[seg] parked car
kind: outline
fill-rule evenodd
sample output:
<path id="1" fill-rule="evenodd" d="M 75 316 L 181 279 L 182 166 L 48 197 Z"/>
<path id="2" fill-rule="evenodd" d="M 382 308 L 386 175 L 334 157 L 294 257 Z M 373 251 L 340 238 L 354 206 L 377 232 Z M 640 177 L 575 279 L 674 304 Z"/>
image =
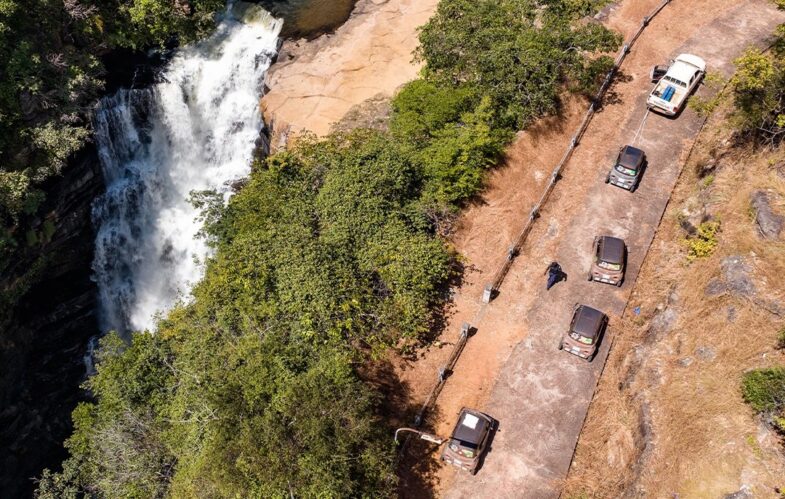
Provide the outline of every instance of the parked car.
<path id="1" fill-rule="evenodd" d="M 593 259 L 590 271 L 589 270 L 588 280 L 610 284 L 617 286 L 621 286 L 623 282 L 626 264 L 627 249 L 624 240 L 610 236 L 599 236 L 594 239 Z"/>
<path id="2" fill-rule="evenodd" d="M 651 109 L 669 116 L 673 116 L 679 113 L 691 92 L 698 86 L 706 71 L 706 63 L 702 58 L 689 54 L 681 54 L 672 63 L 663 77 L 658 81 L 647 100 L 647 106 Z"/>
<path id="3" fill-rule="evenodd" d="M 593 359 L 598 351 L 598 347 L 608 323 L 608 317 L 604 313 L 585 305 L 580 305 L 576 304 L 569 329 L 564 335 L 559 345 L 559 349 L 564 350 L 570 353 L 585 359 L 590 363 Z"/>
<path id="4" fill-rule="evenodd" d="M 490 436 L 495 425 L 495 420 L 486 414 L 467 408 L 462 408 L 456 425 L 449 440 L 442 451 L 441 460 L 464 470 L 469 471 L 472 475 L 476 474 L 482 455 L 486 452 Z"/>
<path id="5" fill-rule="evenodd" d="M 638 186 L 646 164 L 646 156 L 644 151 L 629 145 L 621 147 L 614 165 L 611 169 L 606 178 L 606 182 L 632 192 L 636 190 Z"/>

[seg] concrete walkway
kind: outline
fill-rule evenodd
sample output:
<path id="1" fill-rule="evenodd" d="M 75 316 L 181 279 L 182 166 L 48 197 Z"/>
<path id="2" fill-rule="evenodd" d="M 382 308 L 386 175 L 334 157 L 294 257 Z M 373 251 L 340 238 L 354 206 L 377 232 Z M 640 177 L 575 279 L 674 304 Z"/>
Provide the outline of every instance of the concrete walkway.
<path id="1" fill-rule="evenodd" d="M 541 221 L 546 226 L 553 217 L 561 228 L 557 245 L 557 258 L 571 278 L 547 294 L 543 290 L 523 317 L 509 317 L 528 325 L 528 337 L 514 348 L 492 390 L 487 406 L 482 409 L 500 421 L 500 429 L 495 436 L 491 450 L 477 476 L 459 474 L 445 496 L 453 498 L 476 497 L 545 499 L 558 496 L 613 337 L 618 331 L 614 325 L 625 308 L 629 295 L 681 170 L 685 156 L 697 135 L 703 120 L 689 109 L 675 120 L 653 114 L 649 115 L 636 145 L 648 153 L 649 165 L 639 189 L 633 194 L 605 184 L 603 180 L 620 144 L 632 141 L 646 114 L 645 101 L 650 85 L 636 96 L 628 121 L 619 128 L 618 142 L 601 145 L 606 156 L 595 158 L 594 163 L 568 169 Z M 776 10 L 769 0 L 749 0 L 726 12 L 669 55 L 673 57 L 684 52 L 693 53 L 707 60 L 709 71 L 729 76 L 733 69 L 732 61 L 750 44 L 763 44 L 779 23 L 785 22 L 785 14 Z M 559 339 L 569 324 L 573 303 L 583 303 L 604 311 L 611 316 L 611 323 L 597 358 L 591 364 L 556 349 Z M 621 289 L 586 281 L 594 236 L 604 234 L 622 237 L 630 248 L 626 282 Z M 564 210 L 572 218 L 562 219 L 559 203 L 575 203 L 576 199 L 568 196 L 558 197 L 558 190 L 570 189 L 570 183 L 591 183 L 590 187 L 583 189 L 582 210 Z M 528 268 L 525 254 L 516 263 L 510 273 L 542 273 Z M 689 11 L 689 1 L 676 0 L 668 8 Z M 528 245 L 535 248 L 539 243 L 535 240 Z M 599 118 L 591 127 L 601 126 Z"/>

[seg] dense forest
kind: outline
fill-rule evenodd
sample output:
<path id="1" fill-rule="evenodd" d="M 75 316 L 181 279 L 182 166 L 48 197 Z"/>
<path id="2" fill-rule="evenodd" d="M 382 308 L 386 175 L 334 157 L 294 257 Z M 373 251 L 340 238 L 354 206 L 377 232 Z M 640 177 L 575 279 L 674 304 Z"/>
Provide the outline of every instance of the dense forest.
<path id="1" fill-rule="evenodd" d="M 435 326 L 450 281 L 456 276 L 458 259 L 443 238 L 457 210 L 483 187 L 483 172 L 495 164 L 515 132 L 543 115 L 559 113 L 559 95 L 565 91 L 592 92 L 612 61 L 604 54 L 617 48 L 621 37 L 586 19 L 600 2 L 565 0 L 512 0 L 494 1 L 444 0 L 421 34 L 421 50 L 415 55 L 426 63 L 422 78 L 407 85 L 392 101 L 393 114 L 387 132 L 365 130 L 299 141 L 296 146 L 255 164 L 250 178 L 226 208 L 211 192 L 194 193 L 194 201 L 202 209 L 205 226 L 202 236 L 216 249 L 203 281 L 195 288 L 193 302 L 181 305 L 159 323 L 156 333 L 134 333 L 130 346 L 113 334 L 101 341 L 97 373 L 86 384 L 96 401 L 80 405 L 74 413 L 75 434 L 66 443 L 71 455 L 60 473 L 46 472 L 39 486 L 38 497 L 72 497 L 84 493 L 104 497 L 225 496 L 379 497 L 395 494 L 394 445 L 379 409 L 381 395 L 360 376 L 358 368 L 392 349 L 411 349 Z M 144 33 L 147 39 L 163 34 L 152 28 Z"/>

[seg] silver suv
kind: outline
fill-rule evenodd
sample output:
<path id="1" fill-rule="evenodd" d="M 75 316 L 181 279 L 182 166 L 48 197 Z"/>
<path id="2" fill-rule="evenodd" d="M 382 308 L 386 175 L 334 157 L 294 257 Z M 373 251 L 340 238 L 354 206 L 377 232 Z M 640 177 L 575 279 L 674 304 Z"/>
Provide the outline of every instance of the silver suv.
<path id="1" fill-rule="evenodd" d="M 628 145 L 621 148 L 614 166 L 611 169 L 606 178 L 606 182 L 632 192 L 637 188 L 644 168 L 646 164 L 646 157 L 644 151 Z"/>

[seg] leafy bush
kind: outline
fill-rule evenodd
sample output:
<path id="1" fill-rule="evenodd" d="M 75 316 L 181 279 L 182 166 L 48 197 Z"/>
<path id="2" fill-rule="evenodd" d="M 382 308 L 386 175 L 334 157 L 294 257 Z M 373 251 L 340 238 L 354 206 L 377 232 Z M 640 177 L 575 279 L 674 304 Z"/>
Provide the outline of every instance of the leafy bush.
<path id="1" fill-rule="evenodd" d="M 449 123 L 458 122 L 464 113 L 471 112 L 476 101 L 476 96 L 473 89 L 469 87 L 440 86 L 433 82 L 422 79 L 417 79 L 405 85 L 398 93 L 392 101 L 392 109 L 393 113 L 390 126 L 391 133 L 397 140 L 415 144 L 420 144 L 433 138 L 433 135 Z"/>
<path id="2" fill-rule="evenodd" d="M 427 79 L 448 87 L 470 87 L 476 94 L 491 97 L 496 126 L 520 130 L 542 115 L 557 112 L 558 96 L 564 83 L 571 78 L 582 91 L 587 91 L 601 69 L 607 67 L 607 58 L 592 63 L 586 54 L 615 50 L 620 42 L 620 36 L 595 23 L 573 23 L 580 17 L 600 6 L 603 2 L 558 0 L 542 2 L 531 0 L 441 0 L 434 16 L 423 29 L 420 36 L 421 45 L 416 55 L 427 63 L 423 72 Z"/>
<path id="3" fill-rule="evenodd" d="M 718 244 L 717 236 L 721 225 L 718 220 L 702 222 L 697 228 L 696 234 L 685 240 L 688 248 L 688 261 L 693 261 L 699 258 L 707 257 L 712 255 Z"/>
<path id="4" fill-rule="evenodd" d="M 742 392 L 744 400 L 758 413 L 767 418 L 780 432 L 785 432 L 785 367 L 776 367 L 778 368 L 759 369 L 746 373 L 742 380 Z"/>
<path id="5" fill-rule="evenodd" d="M 291 493 L 301 497 L 385 497 L 394 487 L 392 468 L 393 445 L 371 411 L 378 399 L 354 374 L 350 355 L 332 348 L 310 349 L 289 339 L 285 331 L 271 326 L 262 334 L 250 328 L 244 335 L 222 330 L 196 318 L 202 311 L 179 309 L 156 335 L 136 334 L 128 347 L 116 334 L 103 338 L 98 373 L 88 381 L 88 386 L 101 402 L 81 404 L 74 413 L 75 434 L 66 442 L 71 454 L 61 474 L 46 473 L 39 484 L 37 497 L 62 497 L 75 491 L 101 497 L 283 497 Z"/>
<path id="6" fill-rule="evenodd" d="M 736 111 L 733 116 L 733 123 L 743 133 L 773 143 L 779 142 L 785 132 L 785 106 L 782 102 L 785 98 L 785 62 L 779 57 L 765 54 L 756 49 L 749 49 L 743 56 L 736 60 L 737 70 L 730 82 L 730 87 L 733 93 Z"/>
<path id="7" fill-rule="evenodd" d="M 780 25 L 777 29 L 770 53 L 765 53 L 757 49 L 750 49 L 741 57 L 736 60 L 737 71 L 730 81 L 730 87 L 733 93 L 735 108 L 733 121 L 737 129 L 743 134 L 756 140 L 773 145 L 778 144 L 785 135 L 785 72 L 785 25 Z M 781 0 L 774 0 L 779 9 L 785 9 L 785 3 Z"/>

